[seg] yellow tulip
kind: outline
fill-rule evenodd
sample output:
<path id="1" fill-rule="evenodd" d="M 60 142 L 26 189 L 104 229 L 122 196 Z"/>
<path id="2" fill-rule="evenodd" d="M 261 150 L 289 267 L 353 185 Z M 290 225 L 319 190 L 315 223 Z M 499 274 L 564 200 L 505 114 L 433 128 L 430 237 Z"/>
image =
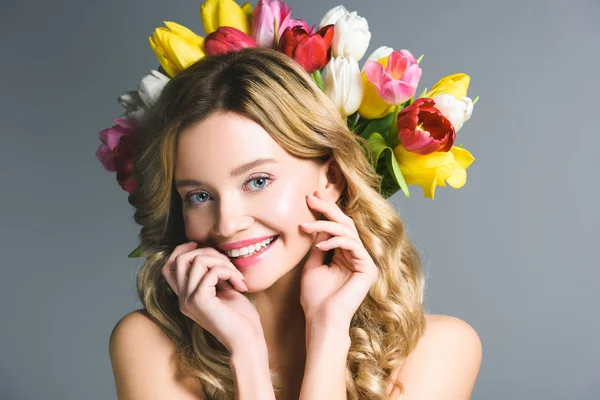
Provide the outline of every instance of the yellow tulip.
<path id="1" fill-rule="evenodd" d="M 365 72 L 361 73 L 364 84 L 364 95 L 360 106 L 358 112 L 363 118 L 370 119 L 376 119 L 384 117 L 394 111 L 395 107 L 385 102 L 379 95 L 375 87 L 368 79 Z M 377 61 L 377 62 L 387 68 L 388 56 L 385 56 Z"/>
<path id="2" fill-rule="evenodd" d="M 245 2 L 241 7 L 247 17 L 249 29 L 249 36 L 251 33 L 253 11 L 252 6 L 250 2 Z"/>
<path id="3" fill-rule="evenodd" d="M 452 74 L 439 80 L 428 93 L 423 96 L 429 98 L 442 94 L 451 94 L 458 100 L 462 99 L 462 97 L 467 96 L 468 87 L 470 82 L 470 76 L 463 73 Z"/>
<path id="4" fill-rule="evenodd" d="M 174 22 L 165 21 L 166 28 L 161 26 L 154 31 L 153 37 L 149 37 L 150 44 L 152 49 L 155 53 L 161 65 L 170 77 L 174 77 L 178 73 L 205 56 L 204 49 L 204 39 L 185 27 Z"/>
<path id="5" fill-rule="evenodd" d="M 228 26 L 233 27 L 249 35 L 251 34 L 251 20 L 249 16 L 252 12 L 251 5 L 247 3 L 240 7 L 234 0 L 206 0 L 201 7 L 200 13 L 204 28 L 207 36 L 222 26 Z"/>
<path id="6" fill-rule="evenodd" d="M 401 171 L 407 184 L 415 184 L 421 186 L 425 196 L 434 199 L 436 186 L 446 186 L 446 181 L 452 188 L 459 188 L 465 185 L 467 176 L 466 170 L 475 159 L 468 150 L 454 146 L 447 152 L 436 152 L 425 155 L 421 155 L 411 152 L 406 151 L 400 143 L 394 151 L 396 157 Z"/>

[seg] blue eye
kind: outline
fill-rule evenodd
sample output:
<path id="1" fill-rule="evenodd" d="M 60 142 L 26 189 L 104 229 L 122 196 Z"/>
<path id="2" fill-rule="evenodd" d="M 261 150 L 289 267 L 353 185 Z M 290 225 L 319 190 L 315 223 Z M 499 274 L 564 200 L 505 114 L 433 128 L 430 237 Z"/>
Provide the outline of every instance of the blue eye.
<path id="1" fill-rule="evenodd" d="M 192 200 L 193 198 L 197 199 L 199 198 L 195 196 L 198 196 L 203 195 L 207 196 L 207 193 L 203 192 L 195 192 L 197 193 L 193 193 L 188 196 L 187 200 L 193 204 L 203 203 L 203 201 L 199 201 L 198 203 L 194 203 Z"/>
<path id="2" fill-rule="evenodd" d="M 252 179 L 249 181 L 247 182 L 251 182 L 264 181 L 264 185 L 258 185 L 261 186 L 256 190 L 261 190 L 265 187 L 266 183 L 266 182 L 268 179 L 268 177 L 266 177 L 260 176 L 262 177 L 257 177 Z"/>
<path id="3" fill-rule="evenodd" d="M 208 202 L 208 198 L 211 198 L 209 194 L 203 191 L 193 192 L 186 196 L 185 202 L 192 206 L 202 206 Z M 255 193 L 260 192 L 268 186 L 268 182 L 274 180 L 265 174 L 261 174 L 261 175 L 253 177 L 244 182 L 244 186 L 252 182 L 263 182 L 255 186 L 255 189 L 249 191 Z M 203 200 L 199 199 L 202 198 Z"/>

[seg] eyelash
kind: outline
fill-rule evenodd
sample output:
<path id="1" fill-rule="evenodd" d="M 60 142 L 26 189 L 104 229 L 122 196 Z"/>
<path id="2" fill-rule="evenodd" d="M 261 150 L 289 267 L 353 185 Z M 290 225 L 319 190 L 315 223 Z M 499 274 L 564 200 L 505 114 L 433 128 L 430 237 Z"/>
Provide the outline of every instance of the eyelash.
<path id="1" fill-rule="evenodd" d="M 203 193 L 207 193 L 204 191 L 198 191 L 192 192 L 186 195 L 185 202 L 189 207 L 202 207 L 208 201 L 198 202 L 194 202 L 191 200 L 194 196 Z M 266 174 L 260 174 L 253 176 L 248 179 L 244 182 L 244 186 L 253 181 L 259 179 L 265 179 L 270 182 L 274 180 L 268 175 Z M 270 183 L 259 189 L 250 192 L 255 193 L 261 192 L 267 188 L 270 184 Z"/>

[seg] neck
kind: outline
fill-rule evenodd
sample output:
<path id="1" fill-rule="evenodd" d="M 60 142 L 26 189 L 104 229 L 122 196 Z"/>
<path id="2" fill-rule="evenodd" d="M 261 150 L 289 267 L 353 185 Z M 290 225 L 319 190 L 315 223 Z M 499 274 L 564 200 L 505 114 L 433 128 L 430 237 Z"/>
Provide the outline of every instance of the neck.
<path id="1" fill-rule="evenodd" d="M 253 294 L 253 301 L 260 317 L 269 356 L 269 365 L 272 371 L 277 372 L 281 383 L 285 389 L 281 398 L 298 398 L 304 370 L 306 355 L 305 316 L 300 303 L 300 286 L 303 267 L 305 260 L 303 261 L 267 289 Z"/>
<path id="2" fill-rule="evenodd" d="M 304 313 L 300 303 L 300 280 L 303 266 L 299 265 L 291 270 L 268 289 L 254 294 L 254 300 L 256 308 L 260 316 L 265 338 L 269 352 L 273 351 L 276 355 L 280 354 L 284 355 L 294 348 L 305 348 L 305 322 Z"/>

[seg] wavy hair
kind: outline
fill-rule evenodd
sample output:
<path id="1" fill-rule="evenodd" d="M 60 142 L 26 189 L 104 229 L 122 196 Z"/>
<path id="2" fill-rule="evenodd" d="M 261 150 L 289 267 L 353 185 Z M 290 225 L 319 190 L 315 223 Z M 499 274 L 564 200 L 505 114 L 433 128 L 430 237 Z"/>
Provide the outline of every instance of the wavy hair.
<path id="1" fill-rule="evenodd" d="M 234 399 L 234 379 L 227 350 L 215 337 L 180 312 L 177 297 L 172 294 L 160 271 L 174 248 L 186 241 L 180 197 L 173 184 L 177 141 L 180 133 L 191 125 L 200 122 L 216 111 L 232 112 L 248 118 L 262 126 L 280 146 L 296 157 L 322 160 L 333 157 L 344 175 L 347 184 L 337 203 L 344 212 L 353 219 L 361 239 L 380 271 L 368 294 L 352 318 L 350 329 L 351 346 L 347 357 L 346 384 L 348 400 L 386 400 L 386 387 L 393 379 L 393 373 L 416 345 L 425 328 L 423 308 L 424 277 L 418 253 L 408 238 L 399 215 L 381 193 L 381 178 L 372 167 L 366 148 L 366 141 L 350 131 L 336 107 L 299 64 L 276 50 L 268 48 L 249 48 L 219 56 L 206 56 L 168 81 L 150 114 L 139 140 L 134 167 L 135 190 L 128 197 L 135 210 L 134 219 L 141 226 L 140 237 L 144 261 L 137 274 L 137 293 L 146 311 L 175 344 L 177 362 L 184 371 L 200 380 L 205 396 L 212 400 Z M 282 389 L 274 371 L 271 375 L 276 392 Z M 402 383 L 396 380 L 394 384 L 402 388 Z"/>

